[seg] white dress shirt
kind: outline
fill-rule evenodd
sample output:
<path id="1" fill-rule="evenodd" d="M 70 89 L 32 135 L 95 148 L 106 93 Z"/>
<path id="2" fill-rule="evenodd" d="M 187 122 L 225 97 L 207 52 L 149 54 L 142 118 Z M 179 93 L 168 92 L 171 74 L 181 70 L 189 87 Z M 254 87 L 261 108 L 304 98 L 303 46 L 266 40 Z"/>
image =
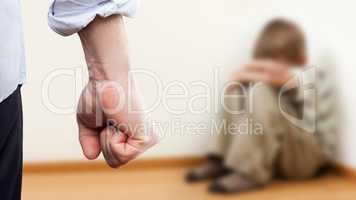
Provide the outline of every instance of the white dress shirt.
<path id="1" fill-rule="evenodd" d="M 21 15 L 20 0 L 0 0 L 0 103 L 6 98 L 16 89 L 18 85 L 23 83 L 25 79 L 25 61 L 23 44 Z"/>
<path id="2" fill-rule="evenodd" d="M 23 84 L 25 80 L 25 62 L 23 36 L 21 14 L 20 0 L 0 0 L 0 53 L 0 102 L 7 98 L 17 87 L 19 84 Z M 138 6 L 138 0 L 55 0 L 51 5 L 48 14 L 48 18 L 49 26 L 56 32 L 65 36 L 73 34 L 79 31 L 90 23 L 96 16 L 107 17 L 111 15 L 118 14 L 130 17 L 135 14 Z"/>
<path id="3" fill-rule="evenodd" d="M 98 15 L 102 17 L 107 17 L 114 14 L 119 14 L 130 17 L 135 14 L 138 6 L 138 0 L 55 0 L 52 4 L 49 11 L 48 16 L 49 26 L 56 32 L 60 34 L 65 36 L 70 35 L 79 31 L 86 26 Z"/>

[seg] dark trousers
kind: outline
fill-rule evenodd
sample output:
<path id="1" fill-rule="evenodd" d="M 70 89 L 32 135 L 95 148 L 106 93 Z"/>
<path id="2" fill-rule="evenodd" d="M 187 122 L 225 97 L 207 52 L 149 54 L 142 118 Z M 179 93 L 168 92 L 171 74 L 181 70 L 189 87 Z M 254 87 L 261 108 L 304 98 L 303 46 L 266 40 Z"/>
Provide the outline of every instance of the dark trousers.
<path id="1" fill-rule="evenodd" d="M 20 88 L 20 85 L 9 97 L 0 103 L 0 200 L 21 200 L 22 169 L 22 160 L 23 155 L 22 151 L 23 141 L 23 127 L 22 108 L 22 104 Z"/>

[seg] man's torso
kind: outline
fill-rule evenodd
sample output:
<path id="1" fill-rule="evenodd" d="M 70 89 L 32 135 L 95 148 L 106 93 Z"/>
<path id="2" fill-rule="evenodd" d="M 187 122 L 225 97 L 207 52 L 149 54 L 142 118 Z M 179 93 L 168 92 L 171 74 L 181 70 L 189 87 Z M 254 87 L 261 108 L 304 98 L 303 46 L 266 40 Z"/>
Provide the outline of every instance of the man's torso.
<path id="1" fill-rule="evenodd" d="M 25 76 L 25 65 L 22 28 L 20 0 L 1 0 L 0 3 L 0 70 L 0 102 L 10 95 L 17 87 L 17 85 L 23 83 Z"/>

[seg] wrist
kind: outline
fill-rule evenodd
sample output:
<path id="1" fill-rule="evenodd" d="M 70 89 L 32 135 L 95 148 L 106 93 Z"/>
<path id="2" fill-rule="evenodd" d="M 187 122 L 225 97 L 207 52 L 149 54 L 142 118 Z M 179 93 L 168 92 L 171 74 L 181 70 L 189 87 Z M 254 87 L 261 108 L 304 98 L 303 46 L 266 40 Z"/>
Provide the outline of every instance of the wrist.
<path id="1" fill-rule="evenodd" d="M 100 62 L 92 60 L 91 61 L 87 61 L 89 76 L 90 80 L 99 81 L 126 81 L 128 80 L 129 72 L 129 65 L 128 63 L 124 63 Z"/>

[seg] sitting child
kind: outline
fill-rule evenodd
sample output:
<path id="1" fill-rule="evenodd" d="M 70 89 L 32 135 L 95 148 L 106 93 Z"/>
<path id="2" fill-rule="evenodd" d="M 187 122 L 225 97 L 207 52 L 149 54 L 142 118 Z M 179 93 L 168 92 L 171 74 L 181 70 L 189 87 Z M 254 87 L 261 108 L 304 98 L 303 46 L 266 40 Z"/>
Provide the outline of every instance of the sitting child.
<path id="1" fill-rule="evenodd" d="M 194 182 L 209 179 L 215 179 L 208 189 L 212 192 L 229 193 L 246 191 L 266 185 L 276 176 L 282 177 L 291 180 L 297 180 L 311 178 L 316 175 L 319 170 L 335 159 L 337 142 L 336 138 L 337 134 L 336 123 L 333 119 L 335 110 L 334 103 L 330 89 L 330 84 L 322 84 L 326 76 L 319 68 L 308 68 L 304 67 L 307 63 L 307 54 L 305 38 L 299 27 L 293 23 L 283 19 L 274 19 L 264 28 L 257 41 L 253 55 L 254 61 L 238 70 L 233 76 L 232 81 L 236 83 L 226 91 L 222 120 L 228 124 L 217 136 L 209 152 L 207 161 L 189 172 L 186 177 L 188 182 Z M 243 130 L 237 128 L 243 123 L 248 123 Z M 305 80 L 305 77 L 312 77 L 312 80 Z M 230 125 L 235 124 L 235 129 L 231 129 Z M 228 98 L 234 96 L 239 98 Z"/>

